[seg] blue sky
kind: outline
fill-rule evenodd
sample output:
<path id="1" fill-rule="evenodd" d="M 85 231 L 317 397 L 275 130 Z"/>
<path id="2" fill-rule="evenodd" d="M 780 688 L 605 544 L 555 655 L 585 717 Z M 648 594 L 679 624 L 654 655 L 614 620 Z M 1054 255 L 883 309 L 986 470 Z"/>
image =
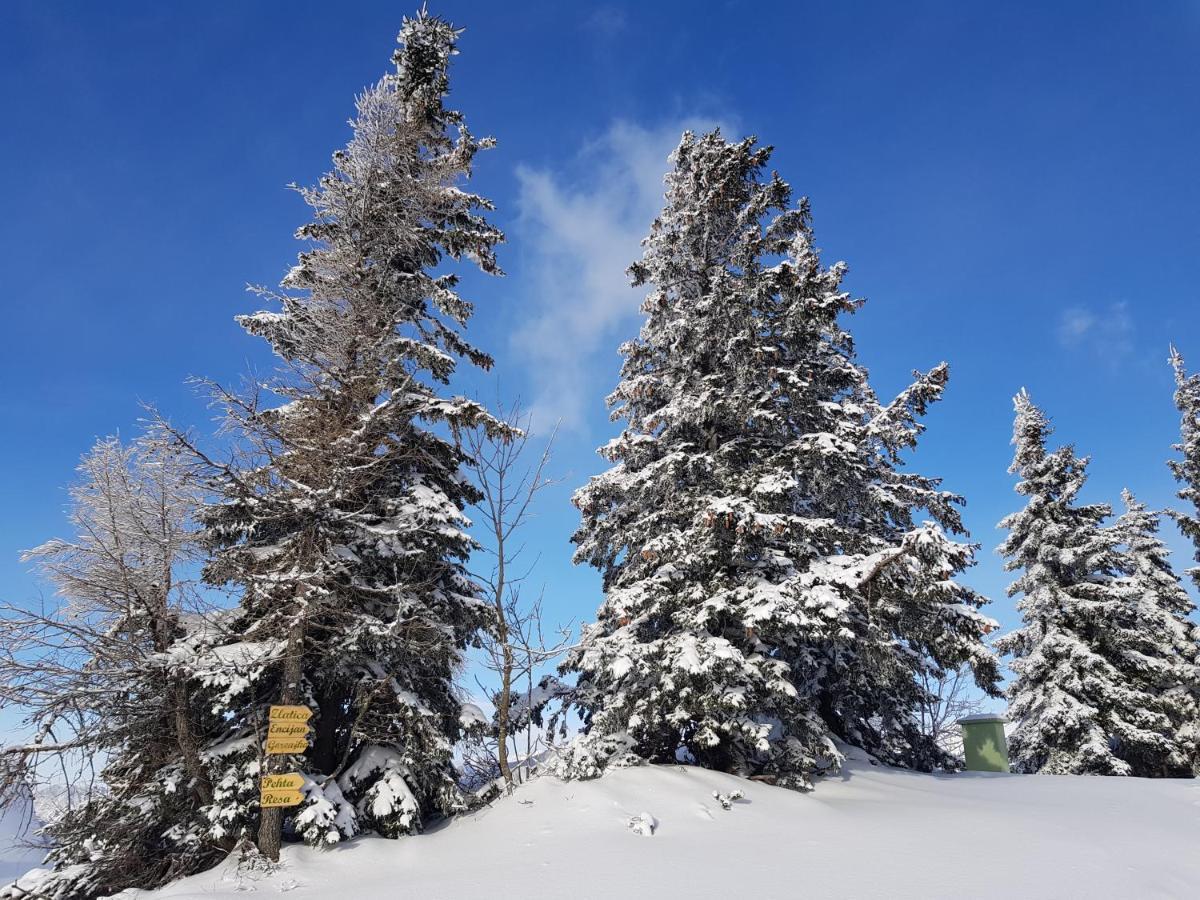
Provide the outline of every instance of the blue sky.
<path id="1" fill-rule="evenodd" d="M 824 259 L 849 262 L 848 288 L 869 301 L 851 325 L 880 394 L 894 394 L 913 370 L 949 360 L 953 377 L 912 465 L 968 496 L 967 521 L 984 550 L 970 580 L 996 599 L 991 612 L 1008 627 L 1015 621 L 996 547 L 995 522 L 1019 505 L 1008 473 L 1012 394 L 1024 384 L 1053 417 L 1060 438 L 1095 456 L 1087 499 L 1116 501 L 1125 484 L 1154 506 L 1170 503 L 1174 486 L 1164 465 L 1178 431 L 1166 354 L 1171 340 L 1200 368 L 1200 3 L 722 3 L 589 4 L 446 2 L 430 7 L 467 29 L 453 71 L 453 98 L 476 132 L 496 135 L 500 148 L 481 156 L 473 188 L 495 199 L 510 242 L 500 253 L 506 279 L 466 278 L 466 290 L 479 304 L 471 335 L 497 357 L 496 378 L 464 378 L 463 389 L 487 398 L 523 396 L 546 419 L 564 417 L 553 470 L 563 484 L 545 495 L 527 537 L 552 618 L 589 619 L 599 600 L 598 578 L 571 565 L 569 492 L 602 466 L 592 450 L 613 433 L 602 400 L 615 381 L 618 343 L 636 332 L 638 297 L 622 276 L 657 209 L 666 156 L 684 127 L 718 123 L 776 146 L 774 165 L 811 204 Z M 361 2 L 47 3 L 7 2 L 0 37 L 0 163 L 6 176 L 0 232 L 4 349 L 0 357 L 0 598 L 26 601 L 40 589 L 16 554 L 63 530 L 64 486 L 79 455 L 101 434 L 133 431 L 141 400 L 154 401 L 178 421 L 206 427 L 208 412 L 183 381 L 200 373 L 233 383 L 248 366 L 271 366 L 260 342 L 241 333 L 231 317 L 257 307 L 245 283 L 274 284 L 293 261 L 305 208 L 285 184 L 314 182 L 345 138 L 354 93 L 384 72 L 406 4 Z"/>

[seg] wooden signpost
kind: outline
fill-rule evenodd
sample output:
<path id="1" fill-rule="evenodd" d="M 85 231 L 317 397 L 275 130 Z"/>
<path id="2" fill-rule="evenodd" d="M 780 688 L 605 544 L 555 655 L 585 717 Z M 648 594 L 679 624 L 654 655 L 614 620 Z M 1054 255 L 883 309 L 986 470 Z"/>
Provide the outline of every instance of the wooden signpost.
<path id="1" fill-rule="evenodd" d="M 266 754 L 262 773 L 264 777 L 291 774 L 285 772 L 286 754 L 303 753 L 307 748 L 307 724 L 313 712 L 297 702 L 302 698 L 301 687 L 303 671 L 306 619 L 300 609 L 293 612 L 287 635 L 287 649 L 282 661 L 279 704 L 270 707 Z M 258 852 L 271 861 L 279 861 L 284 810 L 278 806 L 264 805 L 260 811 L 257 839 Z M 297 724 L 305 726 L 305 733 L 301 735 L 289 733 L 273 739 L 269 733 L 277 727 Z M 294 805 L 300 801 L 294 793 L 285 798 Z M 263 792 L 273 795 L 267 800 L 275 802 L 273 789 L 268 787 Z"/>
<path id="2" fill-rule="evenodd" d="M 308 707 L 297 705 L 271 705 L 269 713 L 269 719 L 271 723 L 284 722 L 306 724 L 312 715 L 312 711 Z"/>
<path id="3" fill-rule="evenodd" d="M 308 747 L 307 737 L 286 738 L 269 736 L 266 745 L 266 754 L 271 755 L 287 755 L 303 753 Z"/>
<path id="4" fill-rule="evenodd" d="M 313 713 L 308 707 L 293 705 L 274 705 L 270 707 L 268 732 L 265 752 L 269 755 L 284 755 L 302 753 L 307 749 L 308 721 Z"/>
<path id="5" fill-rule="evenodd" d="M 313 713 L 308 707 L 292 705 L 274 705 L 270 707 L 268 730 L 265 751 L 267 755 L 287 755 L 303 753 L 308 747 L 308 721 Z M 299 805 L 303 799 L 301 789 L 305 778 L 295 773 L 267 773 L 260 778 L 260 805 L 265 810 Z"/>
<path id="6" fill-rule="evenodd" d="M 296 773 L 278 775 L 264 775 L 261 779 L 261 791 L 260 800 L 262 808 L 288 807 L 300 804 L 304 798 L 300 789 L 304 783 L 304 777 Z"/>

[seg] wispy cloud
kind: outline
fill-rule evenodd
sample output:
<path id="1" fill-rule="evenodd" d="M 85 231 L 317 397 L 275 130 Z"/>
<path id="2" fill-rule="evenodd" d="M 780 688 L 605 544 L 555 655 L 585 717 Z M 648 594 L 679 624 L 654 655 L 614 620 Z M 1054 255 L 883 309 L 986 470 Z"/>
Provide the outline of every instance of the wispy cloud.
<path id="1" fill-rule="evenodd" d="M 587 30 L 600 37 L 611 38 L 624 31 L 627 25 L 627 18 L 623 9 L 605 4 L 595 8 L 585 21 L 585 26 Z"/>
<path id="2" fill-rule="evenodd" d="M 533 413 L 535 420 L 544 423 L 560 420 L 564 429 L 581 430 L 588 408 L 596 408 L 615 383 L 617 367 L 616 346 L 635 332 L 642 293 L 631 288 L 624 270 L 640 256 L 640 243 L 661 206 L 668 157 L 685 129 L 705 130 L 716 124 L 712 119 L 686 118 L 652 128 L 616 121 L 600 138 L 581 148 L 570 170 L 583 175 L 525 167 L 518 169 L 520 230 L 529 276 L 537 294 L 533 319 L 514 335 L 515 348 L 527 362 L 534 385 Z"/>
<path id="3" fill-rule="evenodd" d="M 1073 306 L 1064 310 L 1060 317 L 1058 329 L 1059 343 L 1066 349 L 1088 351 L 1104 359 L 1111 364 L 1116 364 L 1133 351 L 1135 326 L 1126 301 L 1120 301 L 1101 307 Z"/>

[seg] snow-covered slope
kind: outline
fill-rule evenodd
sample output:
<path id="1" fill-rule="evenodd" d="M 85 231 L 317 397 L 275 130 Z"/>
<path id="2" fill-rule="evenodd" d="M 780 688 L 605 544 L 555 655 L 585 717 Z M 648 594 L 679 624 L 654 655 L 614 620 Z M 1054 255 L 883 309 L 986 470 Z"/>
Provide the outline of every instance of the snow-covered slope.
<path id="1" fill-rule="evenodd" d="M 33 848 L 28 844 L 36 838 L 33 833 L 39 825 L 32 815 L 30 799 L 10 805 L 0 811 L 0 883 L 7 883 L 41 862 L 45 852 Z"/>
<path id="2" fill-rule="evenodd" d="M 809 796 L 695 768 L 651 767 L 617 770 L 596 781 L 566 783 L 545 776 L 492 807 L 424 835 L 394 842 L 367 837 L 327 851 L 287 847 L 281 871 L 265 876 L 239 875 L 231 864 L 150 894 L 127 892 L 122 898 L 192 900 L 287 894 L 288 900 L 513 897 L 529 900 L 615 898 L 878 898 L 1187 898 L 1200 896 L 1200 782 L 1116 778 L 982 775 L 931 776 L 873 766 L 859 755 L 840 778 L 821 782 Z M 652 835 L 640 836 L 628 823 L 645 812 L 657 822 Z M 737 790 L 746 795 L 726 811 L 712 795 Z"/>

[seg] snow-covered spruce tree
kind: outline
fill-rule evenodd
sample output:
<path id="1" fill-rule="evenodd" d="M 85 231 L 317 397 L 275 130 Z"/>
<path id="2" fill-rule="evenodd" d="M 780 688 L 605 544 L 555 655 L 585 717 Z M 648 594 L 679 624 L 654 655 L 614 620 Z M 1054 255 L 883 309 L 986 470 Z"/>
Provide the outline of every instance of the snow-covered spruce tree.
<path id="1" fill-rule="evenodd" d="M 1159 534 L 1160 517 L 1126 491 L 1122 494 L 1125 510 L 1113 527 L 1125 557 L 1126 604 L 1121 615 L 1118 665 L 1141 690 L 1153 696 L 1156 703 L 1145 711 L 1154 716 L 1161 741 L 1117 748 L 1117 752 L 1132 765 L 1132 774 L 1148 777 L 1187 777 L 1196 774 L 1200 756 L 1200 645 L 1197 641 L 1200 630 L 1188 619 L 1195 607 L 1169 562 L 1169 552 Z"/>
<path id="2" fill-rule="evenodd" d="M 1169 513 L 1181 530 L 1195 545 L 1195 560 L 1200 563 L 1200 476 L 1200 375 L 1188 374 L 1183 356 L 1172 345 L 1169 358 L 1175 377 L 1176 388 L 1174 402 L 1180 414 L 1180 442 L 1173 447 L 1182 457 L 1167 462 L 1176 480 L 1182 485 L 1178 496 L 1192 507 L 1192 512 L 1174 511 Z M 1200 567 L 1193 567 L 1186 572 L 1200 588 Z"/>
<path id="3" fill-rule="evenodd" d="M 241 659 L 244 677 L 225 680 L 220 710 L 229 723 L 219 751 L 230 763 L 212 811 L 214 829 L 257 835 L 263 853 L 277 855 L 283 815 L 257 809 L 255 790 L 260 740 L 271 703 L 305 703 L 314 709 L 311 744 L 303 757 L 270 759 L 268 766 L 304 772 L 306 802 L 284 815 L 292 830 L 309 843 L 335 843 L 366 827 L 391 837 L 419 830 L 427 817 L 452 811 L 462 804 L 450 755 L 460 731 L 460 708 L 451 681 L 486 612 L 463 566 L 473 546 L 462 510 L 476 495 L 459 469 L 466 459 L 454 435 L 463 428 L 495 424 L 478 404 L 440 394 L 462 356 L 484 368 L 492 361 L 461 336 L 472 306 L 455 292 L 457 277 L 433 272 L 444 258 L 471 258 L 485 273 L 499 273 L 493 250 L 503 235 L 482 217 L 490 202 L 462 189 L 477 151 L 492 144 L 471 136 L 460 114 L 443 106 L 459 31 L 424 12 L 404 23 L 392 73 L 359 97 L 351 142 L 333 156 L 334 170 L 302 194 L 315 216 L 297 235 L 313 244 L 285 277 L 281 295 L 263 291 L 281 310 L 242 316 L 243 328 L 266 339 L 282 361 L 282 373 L 268 389 L 288 402 L 265 409 L 254 399 L 222 393 L 243 457 L 214 466 L 214 481 L 223 499 L 202 513 L 213 555 L 205 575 L 213 584 L 234 584 L 243 591 L 236 641 L 198 651 L 201 658 Z"/>
<path id="4" fill-rule="evenodd" d="M 21 886 L 0 890 L 0 897 L 78 900 L 156 884 L 212 864 L 229 848 L 207 839 L 203 809 L 213 796 L 212 776 L 201 746 L 221 725 L 201 704 L 201 687 L 169 652 L 176 644 L 207 624 L 188 574 L 194 561 L 193 512 L 201 497 L 188 460 L 153 431 L 126 445 L 115 438 L 100 440 L 82 460 L 79 482 L 71 488 L 70 520 L 75 533 L 69 540 L 51 540 L 25 554 L 55 588 L 60 602 L 38 609 L 6 605 L 0 614 L 0 707 L 24 713 L 31 736 L 26 742 L 0 748 L 4 799 L 26 799 L 28 786 L 59 778 L 69 782 L 68 805 L 46 822 L 42 835 L 52 847 L 47 860 L 49 872 L 22 878 Z"/>
<path id="5" fill-rule="evenodd" d="M 1007 570 L 1021 573 L 1008 589 L 1022 615 L 1023 627 L 996 640 L 997 649 L 1016 657 L 1011 666 L 1016 676 L 1009 689 L 1010 713 L 1017 725 L 1009 739 L 1013 768 L 1027 773 L 1121 775 L 1136 773 L 1130 760 L 1162 752 L 1167 725 L 1152 691 L 1130 676 L 1126 654 L 1132 605 L 1128 558 L 1120 550 L 1121 534 L 1104 524 L 1113 510 L 1106 504 L 1078 504 L 1078 495 L 1086 480 L 1087 458 L 1078 458 L 1070 444 L 1050 452 L 1045 445 L 1051 430 L 1049 421 L 1024 390 L 1015 398 L 1014 461 L 1009 470 L 1020 477 L 1016 490 L 1029 499 L 1025 508 L 999 523 L 1010 532 L 1000 548 Z"/>
<path id="6" fill-rule="evenodd" d="M 878 402 L 838 317 L 861 305 L 840 289 L 844 265 L 822 268 L 812 240 L 807 202 L 791 207 L 789 187 L 776 175 L 762 177 L 770 152 L 751 139 L 729 144 L 718 131 L 699 137 L 687 132 L 672 157 L 664 207 L 630 272 L 635 285 L 649 285 L 640 337 L 623 345 L 621 381 L 608 402 L 625 430 L 600 451 L 614 465 L 574 495 L 582 516 L 576 558 L 601 570 L 607 598 L 563 669 L 579 675 L 572 700 L 582 717 L 584 733 L 562 760 L 562 771 L 586 778 L 614 760 L 690 761 L 807 788 L 812 772 L 838 763 L 837 736 L 900 763 L 928 766 L 945 760 L 917 726 L 918 673 L 971 663 L 984 690 L 995 685 L 996 661 L 980 640 L 993 623 L 977 611 L 986 600 L 952 578 L 972 562 L 973 547 L 949 539 L 944 531 L 963 532 L 955 496 L 939 489 L 938 481 L 902 471 L 900 457 L 918 440 L 920 415 L 942 394 L 948 369 L 940 364 L 887 405 Z M 934 521 L 913 523 L 921 509 Z"/>

